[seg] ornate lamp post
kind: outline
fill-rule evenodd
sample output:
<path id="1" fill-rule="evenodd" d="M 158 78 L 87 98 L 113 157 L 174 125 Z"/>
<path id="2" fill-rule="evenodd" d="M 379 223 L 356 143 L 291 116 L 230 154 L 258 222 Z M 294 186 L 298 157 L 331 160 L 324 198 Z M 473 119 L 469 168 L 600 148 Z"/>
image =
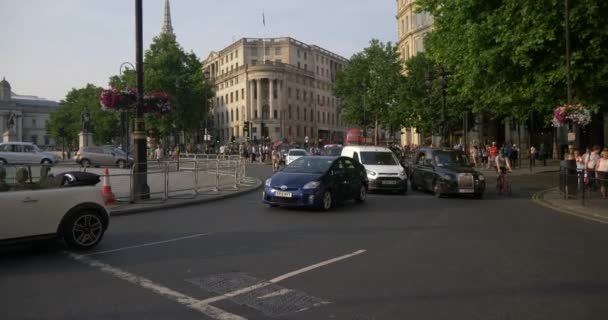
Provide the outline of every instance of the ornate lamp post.
<path id="1" fill-rule="evenodd" d="M 149 198 L 149 187 L 147 183 L 147 168 L 145 124 L 144 119 L 143 78 L 143 9 L 142 0 L 135 0 L 135 18 L 136 40 L 136 113 L 135 126 L 133 134 L 135 147 L 133 178 L 133 194 L 140 199 L 145 199 Z"/>

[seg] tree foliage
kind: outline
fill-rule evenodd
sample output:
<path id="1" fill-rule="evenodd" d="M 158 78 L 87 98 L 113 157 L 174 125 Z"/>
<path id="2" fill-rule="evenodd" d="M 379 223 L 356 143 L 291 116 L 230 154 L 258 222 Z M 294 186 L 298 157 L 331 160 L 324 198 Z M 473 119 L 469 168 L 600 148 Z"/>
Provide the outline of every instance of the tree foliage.
<path id="1" fill-rule="evenodd" d="M 550 116 L 552 109 L 566 100 L 565 46 L 564 25 L 564 1 L 476 0 L 418 0 L 419 6 L 434 16 L 434 31 L 428 35 L 425 45 L 430 59 L 447 67 L 452 73 L 452 77 L 459 85 L 458 90 L 453 91 L 458 101 L 469 101 L 475 112 L 489 111 L 498 116 L 513 115 L 524 117 L 532 110 Z M 571 1 L 571 14 L 570 12 L 573 91 L 574 101 L 593 107 L 606 102 L 608 85 L 608 56 L 604 53 L 608 45 L 608 30 L 604 27 L 608 22 L 608 2 L 593 0 Z"/>
<path id="2" fill-rule="evenodd" d="M 90 131 L 92 132 L 94 140 L 97 144 L 108 144 L 112 142 L 112 138 L 118 134 L 118 115 L 102 110 L 99 101 L 99 96 L 102 89 L 91 84 L 87 84 L 84 88 L 72 89 L 66 96 L 65 100 L 60 102 L 60 106 L 57 111 L 51 114 L 47 129 L 50 135 L 57 141 L 63 141 L 60 131 L 64 128 L 65 138 L 67 143 L 77 144 L 78 138 L 78 134 L 81 129 L 81 122 L 80 115 L 85 110 L 89 111 L 90 119 Z"/>
<path id="3" fill-rule="evenodd" d="M 366 128 L 374 126 L 376 121 L 381 125 L 390 126 L 399 125 L 398 121 L 393 115 L 398 107 L 398 89 L 404 79 L 401 73 L 401 64 L 397 50 L 390 42 L 385 44 L 375 39 L 370 42 L 370 46 L 353 56 L 346 67 L 338 73 L 334 87 L 334 93 L 342 102 L 344 118 L 350 124 Z"/>

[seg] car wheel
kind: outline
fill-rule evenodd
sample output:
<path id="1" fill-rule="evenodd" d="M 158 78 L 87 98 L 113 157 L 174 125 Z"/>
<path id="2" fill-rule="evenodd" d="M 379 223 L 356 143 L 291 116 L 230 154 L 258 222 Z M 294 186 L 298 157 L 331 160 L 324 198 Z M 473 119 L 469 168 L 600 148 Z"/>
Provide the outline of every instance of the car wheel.
<path id="1" fill-rule="evenodd" d="M 45 165 L 49 165 L 52 164 L 52 161 L 48 159 L 43 159 L 41 162 L 41 164 Z"/>
<path id="2" fill-rule="evenodd" d="M 119 160 L 117 163 L 118 168 L 122 169 L 126 168 L 126 162 L 123 160 Z"/>
<path id="3" fill-rule="evenodd" d="M 355 201 L 360 203 L 365 201 L 366 200 L 367 190 L 365 186 L 366 185 L 361 185 L 359 191 L 358 195 L 355 197 Z"/>
<path id="4" fill-rule="evenodd" d="M 440 185 L 436 180 L 433 184 L 433 192 L 436 198 L 442 198 L 443 196 L 442 192 L 441 191 L 441 187 Z"/>
<path id="5" fill-rule="evenodd" d="M 321 207 L 320 205 L 321 210 L 326 211 L 330 210 L 332 208 L 333 204 L 333 197 L 331 191 L 327 190 L 323 193 L 323 195 L 321 201 Z"/>
<path id="6" fill-rule="evenodd" d="M 104 227 L 102 219 L 99 213 L 93 210 L 84 210 L 73 215 L 68 219 L 67 219 L 62 227 L 63 233 L 63 238 L 70 247 L 80 250 L 90 249 L 100 242 L 104 233 Z"/>
<path id="7" fill-rule="evenodd" d="M 81 166 L 87 168 L 91 166 L 91 164 L 90 160 L 86 159 L 83 159 L 81 162 Z"/>

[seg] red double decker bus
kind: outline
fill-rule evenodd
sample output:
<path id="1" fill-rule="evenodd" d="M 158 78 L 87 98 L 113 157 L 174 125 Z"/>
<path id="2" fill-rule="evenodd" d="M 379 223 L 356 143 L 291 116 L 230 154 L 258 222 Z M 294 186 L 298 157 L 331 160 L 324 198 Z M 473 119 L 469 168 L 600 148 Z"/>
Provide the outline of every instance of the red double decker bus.
<path id="1" fill-rule="evenodd" d="M 347 132 L 345 143 L 347 145 L 362 145 L 364 144 L 364 140 L 363 131 L 358 129 L 349 129 Z"/>

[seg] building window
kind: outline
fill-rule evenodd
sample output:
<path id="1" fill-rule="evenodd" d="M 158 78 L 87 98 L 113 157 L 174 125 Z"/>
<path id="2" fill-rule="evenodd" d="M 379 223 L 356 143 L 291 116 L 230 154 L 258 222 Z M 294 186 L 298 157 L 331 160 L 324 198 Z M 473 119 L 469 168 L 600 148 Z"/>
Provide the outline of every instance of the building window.
<path id="1" fill-rule="evenodd" d="M 226 123 L 229 123 L 230 119 L 229 117 L 229 113 L 230 112 L 226 111 Z"/>
<path id="2" fill-rule="evenodd" d="M 325 112 L 323 112 L 322 115 L 322 123 L 325 123 L 326 121 L 325 116 Z"/>
<path id="3" fill-rule="evenodd" d="M 35 144 L 39 143 L 37 142 L 38 136 L 36 135 L 32 135 L 31 138 L 31 142 Z"/>
<path id="4" fill-rule="evenodd" d="M 297 57 L 300 58 L 301 56 L 300 50 L 298 48 L 297 50 Z"/>
<path id="5" fill-rule="evenodd" d="M 304 52 L 304 60 L 307 60 L 307 52 Z"/>
<path id="6" fill-rule="evenodd" d="M 311 122 L 314 121 L 314 111 L 312 108 L 310 111 L 310 120 Z"/>
<path id="7" fill-rule="evenodd" d="M 275 55 L 281 55 L 281 47 L 276 47 L 275 50 Z"/>
<path id="8" fill-rule="evenodd" d="M 307 119 L 307 110 L 308 109 L 304 108 L 303 115 L 303 120 L 306 121 Z"/>
<path id="9" fill-rule="evenodd" d="M 416 52 L 419 53 L 423 51 L 424 51 L 423 41 L 423 37 L 420 37 L 416 38 Z"/>
<path id="10" fill-rule="evenodd" d="M 307 92 L 305 89 L 303 92 L 303 101 L 306 101 L 307 99 Z"/>
<path id="11" fill-rule="evenodd" d="M 278 118 L 278 112 L 279 111 L 275 110 L 273 112 L 273 118 L 276 119 Z"/>
<path id="12" fill-rule="evenodd" d="M 301 64 L 298 60 L 297 64 L 297 68 L 300 69 L 301 68 Z"/>
<path id="13" fill-rule="evenodd" d="M 220 98 L 220 102 L 222 102 L 218 105 L 224 105 L 224 97 L 222 96 Z"/>
<path id="14" fill-rule="evenodd" d="M 319 66 L 316 66 L 316 74 L 319 75 Z"/>
<path id="15" fill-rule="evenodd" d="M 257 61 L 258 60 L 254 59 L 252 61 L 251 59 L 251 63 L 253 66 L 257 65 Z"/>
<path id="16" fill-rule="evenodd" d="M 296 100 L 299 100 L 300 98 L 300 90 L 298 89 L 296 89 Z"/>
<path id="17" fill-rule="evenodd" d="M 267 57 L 270 56 L 270 49 L 271 48 L 267 47 L 265 49 L 265 54 Z"/>
<path id="18" fill-rule="evenodd" d="M 230 121 L 233 122 L 234 120 L 234 112 L 232 109 L 230 112 Z"/>
<path id="19" fill-rule="evenodd" d="M 239 121 L 239 110 L 237 106 L 236 113 L 236 121 Z"/>
<path id="20" fill-rule="evenodd" d="M 288 98 L 291 98 L 292 96 L 292 88 L 290 87 L 288 87 Z"/>
<path id="21" fill-rule="evenodd" d="M 239 52 L 237 48 L 235 51 L 235 58 L 238 58 L 238 54 Z"/>
<path id="22" fill-rule="evenodd" d="M 50 145 L 50 140 L 48 136 L 44 136 L 44 145 Z"/>
<path id="23" fill-rule="evenodd" d="M 290 104 L 288 107 L 288 117 L 291 121 L 292 117 L 292 107 Z"/>
<path id="24" fill-rule="evenodd" d="M 317 111 L 317 122 L 320 122 L 320 111 Z"/>
<path id="25" fill-rule="evenodd" d="M 258 114 L 257 110 L 254 110 L 254 119 L 257 119 L 258 118 Z"/>
<path id="26" fill-rule="evenodd" d="M 238 103 L 239 99 L 239 94 L 238 90 L 236 91 L 235 92 L 235 101 L 237 101 Z"/>
<path id="27" fill-rule="evenodd" d="M 234 101 L 234 94 L 232 91 L 230 94 L 230 103 L 233 103 Z"/>
<path id="28" fill-rule="evenodd" d="M 244 100 L 245 98 L 245 89 L 241 89 L 241 96 Z"/>
<path id="29" fill-rule="evenodd" d="M 36 123 L 36 119 L 33 118 L 32 121 L 32 125 L 35 129 L 36 128 L 37 122 Z"/>
<path id="30" fill-rule="evenodd" d="M 253 56 L 257 56 L 258 54 L 258 48 L 256 47 L 252 47 L 251 50 L 251 55 Z"/>
<path id="31" fill-rule="evenodd" d="M 297 129 L 296 133 L 297 131 L 297 136 L 300 136 L 301 130 L 300 126 L 298 125 L 297 124 Z"/>
<path id="32" fill-rule="evenodd" d="M 300 120 L 300 110 L 299 106 L 297 106 L 296 111 L 296 120 Z"/>
<path id="33" fill-rule="evenodd" d="M 307 71 L 307 64 L 304 64 L 304 70 Z"/>

